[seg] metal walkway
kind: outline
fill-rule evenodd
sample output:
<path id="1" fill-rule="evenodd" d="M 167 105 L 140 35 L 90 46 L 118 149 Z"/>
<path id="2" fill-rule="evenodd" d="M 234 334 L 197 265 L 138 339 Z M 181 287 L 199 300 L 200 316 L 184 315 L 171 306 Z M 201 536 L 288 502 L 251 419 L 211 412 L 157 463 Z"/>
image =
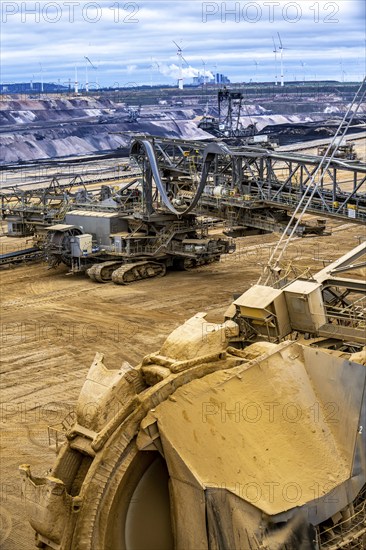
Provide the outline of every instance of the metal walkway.
<path id="1" fill-rule="evenodd" d="M 346 161 L 334 158 L 326 169 L 321 169 L 315 182 L 312 178 L 319 168 L 323 157 L 271 151 L 250 147 L 231 147 L 219 142 L 205 143 L 144 137 L 136 139 L 131 148 L 131 154 L 141 167 L 144 176 L 143 184 L 146 189 L 157 187 L 164 205 L 171 211 L 179 215 L 187 213 L 199 205 L 213 206 L 226 205 L 236 209 L 256 210 L 265 208 L 282 209 L 290 212 L 294 211 L 303 194 L 310 194 L 316 184 L 318 188 L 307 209 L 308 213 L 338 218 L 360 223 L 366 223 L 366 164 L 355 161 Z M 181 196 L 191 197 L 190 204 L 183 209 L 178 209 L 175 205 Z"/>
<path id="2" fill-rule="evenodd" d="M 316 185 L 317 189 L 306 211 L 320 218 L 331 217 L 358 223 L 366 223 L 366 163 L 333 159 L 327 168 L 318 169 L 322 164 L 322 157 L 292 153 L 271 151 L 253 147 L 231 147 L 220 141 L 205 142 L 137 136 L 132 144 L 130 155 L 141 169 L 142 202 L 133 209 L 138 209 L 141 215 L 149 217 L 156 207 L 169 211 L 178 218 L 189 214 L 210 216 L 225 220 L 230 228 L 251 228 L 262 231 L 282 231 L 304 195 L 310 195 Z M 37 229 L 62 221 L 81 187 L 86 192 L 85 184 L 79 175 L 66 184 L 60 184 L 56 177 L 48 187 L 36 189 L 8 189 L 0 192 L 2 218 L 12 223 L 14 234 L 29 235 Z M 297 234 L 322 233 L 325 227 L 324 221 L 317 224 L 303 221 L 298 227 Z M 115 210 L 124 212 L 122 205 Z M 95 208 L 101 208 L 96 201 Z M 316 182 L 313 176 L 317 173 Z"/>

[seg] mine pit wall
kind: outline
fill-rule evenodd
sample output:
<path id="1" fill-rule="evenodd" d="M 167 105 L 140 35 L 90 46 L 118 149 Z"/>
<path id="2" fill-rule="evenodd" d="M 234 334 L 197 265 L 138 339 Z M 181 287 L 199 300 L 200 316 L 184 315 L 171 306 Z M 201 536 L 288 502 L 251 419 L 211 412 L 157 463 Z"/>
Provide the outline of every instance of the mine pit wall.
<path id="1" fill-rule="evenodd" d="M 211 135 L 198 128 L 196 117 L 201 117 L 204 113 L 207 97 L 203 100 L 199 93 L 188 90 L 189 95 L 175 96 L 173 89 L 167 92 L 168 101 L 182 99 L 183 107 L 158 105 L 154 92 L 150 90 L 144 93 L 146 102 L 136 96 L 125 98 L 135 104 L 147 104 L 136 122 L 127 121 L 126 102 L 119 103 L 109 94 L 105 93 L 99 97 L 16 99 L 9 96 L 2 100 L 0 114 L 0 142 L 3 152 L 3 162 L 15 162 L 94 153 L 122 148 L 127 151 L 130 143 L 128 132 L 134 132 L 183 139 L 209 139 Z M 319 121 L 319 124 L 333 116 L 341 120 L 355 92 L 341 95 L 333 85 L 330 93 L 327 87 L 319 86 L 315 88 L 302 87 L 296 88 L 289 86 L 282 90 L 264 90 L 265 94 L 256 97 L 250 94 L 253 90 L 244 90 L 245 110 L 243 107 L 241 121 L 245 125 L 255 122 L 259 131 L 274 124 L 288 124 Z M 211 94 L 211 111 L 218 116 L 216 91 Z M 362 104 L 358 111 L 358 116 L 366 115 L 366 104 Z M 298 142 L 302 137 L 301 132 L 297 137 Z M 283 135 L 280 139 L 285 143 Z M 318 137 L 315 132 L 313 138 Z"/>

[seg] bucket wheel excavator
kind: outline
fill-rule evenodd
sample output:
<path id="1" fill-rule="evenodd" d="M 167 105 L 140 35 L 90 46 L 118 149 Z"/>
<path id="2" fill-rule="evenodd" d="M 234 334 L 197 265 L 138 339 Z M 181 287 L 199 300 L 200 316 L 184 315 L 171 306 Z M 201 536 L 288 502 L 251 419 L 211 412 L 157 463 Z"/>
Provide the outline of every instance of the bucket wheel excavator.
<path id="1" fill-rule="evenodd" d="M 103 283 L 110 281 L 123 285 L 143 279 L 164 276 L 169 267 L 187 270 L 219 260 L 221 255 L 234 252 L 235 245 L 232 239 L 213 236 L 209 236 L 207 228 L 193 211 L 200 199 L 217 152 L 226 151 L 225 144 L 212 144 L 206 148 L 202 161 L 202 172 L 199 180 L 192 187 L 192 195 L 190 199 L 177 198 L 180 190 L 178 176 L 175 183 L 160 170 L 151 139 L 136 139 L 132 146 L 131 155 L 139 165 L 143 174 L 142 183 L 141 203 L 136 205 L 136 211 L 118 212 L 72 210 L 66 214 L 65 223 L 47 228 L 47 237 L 44 248 L 51 266 L 62 262 L 69 266 L 72 273 L 85 271 L 93 281 Z"/>
<path id="2" fill-rule="evenodd" d="M 205 313 L 198 313 L 170 334 L 158 352 L 145 356 L 137 366 L 124 361 L 121 367 L 106 368 L 102 354 L 97 353 L 81 391 L 74 415 L 64 421 L 64 439 L 51 472 L 43 478 L 32 474 L 29 465 L 21 466 L 24 498 L 38 548 L 58 550 L 235 550 L 362 549 L 366 547 L 365 483 L 366 479 L 366 336 L 365 281 L 348 275 L 353 269 L 366 267 L 358 258 L 366 254 L 365 243 L 309 279 L 299 279 L 277 286 L 254 285 L 231 304 L 220 324 L 208 323 Z"/>

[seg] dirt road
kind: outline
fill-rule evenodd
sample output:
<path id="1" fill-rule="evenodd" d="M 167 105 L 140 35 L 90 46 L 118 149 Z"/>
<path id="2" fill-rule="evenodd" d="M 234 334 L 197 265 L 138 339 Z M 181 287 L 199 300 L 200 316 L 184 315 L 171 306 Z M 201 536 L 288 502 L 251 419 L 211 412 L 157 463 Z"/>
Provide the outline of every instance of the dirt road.
<path id="1" fill-rule="evenodd" d="M 52 463 L 55 455 L 48 445 L 47 425 L 58 425 L 71 412 L 96 351 L 104 352 L 106 366 L 116 369 L 125 359 L 135 365 L 143 355 L 157 350 L 170 331 L 198 311 L 210 311 L 210 320 L 220 320 L 234 293 L 243 291 L 256 281 L 268 257 L 270 245 L 276 243 L 276 234 L 237 239 L 237 252 L 218 263 L 189 272 L 171 272 L 163 279 L 143 281 L 127 287 L 120 287 L 112 284 L 100 285 L 92 282 L 84 276 L 67 276 L 64 266 L 50 271 L 43 263 L 1 270 L 1 330 L 3 351 L 1 358 L 1 426 L 2 432 L 0 456 L 1 478 L 0 509 L 0 545 L 3 550 L 31 549 L 33 545 L 33 532 L 26 520 L 21 494 L 20 479 L 17 469 L 20 463 L 30 463 L 35 474 L 44 474 Z M 358 236 L 366 233 L 362 226 L 329 222 L 334 231 L 332 236 L 295 240 L 287 251 L 286 260 L 301 268 L 311 266 L 317 270 L 358 243 Z M 5 243 L 7 248 L 21 244 L 1 236 L 0 244 Z"/>

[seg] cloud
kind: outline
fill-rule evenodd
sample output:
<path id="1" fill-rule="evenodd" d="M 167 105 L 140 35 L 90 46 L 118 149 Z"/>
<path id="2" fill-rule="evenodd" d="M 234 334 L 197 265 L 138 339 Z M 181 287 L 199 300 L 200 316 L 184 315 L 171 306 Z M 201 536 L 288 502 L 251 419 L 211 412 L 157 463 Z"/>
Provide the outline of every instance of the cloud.
<path id="1" fill-rule="evenodd" d="M 172 64 L 168 65 L 163 64 L 159 65 L 159 70 L 162 75 L 170 77 L 177 79 L 179 78 L 180 68 L 177 64 Z M 203 76 L 204 72 L 203 67 L 202 69 L 198 69 L 194 67 L 190 66 L 182 66 L 182 74 L 183 78 L 191 78 L 199 76 Z M 213 74 L 207 68 L 205 72 L 206 77 L 213 78 Z"/>
<path id="2" fill-rule="evenodd" d="M 251 1 L 203 2 L 199 0 L 179 0 L 171 3 L 147 0 L 125 3 L 102 0 L 95 2 L 49 1 L 27 2 L 1 0 L 2 35 L 1 42 L 3 82 L 24 82 L 40 73 L 39 62 L 43 67 L 45 81 L 55 82 L 73 79 L 74 66 L 84 67 L 84 55 L 98 65 L 98 77 L 101 85 L 112 85 L 116 79 L 131 78 L 139 84 L 150 84 L 152 55 L 160 67 L 160 73 L 154 69 L 154 83 L 175 84 L 179 74 L 176 51 L 173 40 L 180 43 L 189 66 L 183 66 L 183 75 L 186 80 L 203 73 L 202 58 L 205 62 L 207 75 L 217 72 L 227 74 L 232 81 L 248 81 L 255 78 L 261 81 L 273 79 L 274 63 L 272 36 L 276 39 L 279 31 L 285 48 L 284 59 L 286 75 L 301 77 L 300 60 L 319 78 L 340 79 L 340 57 L 344 61 L 347 80 L 358 79 L 364 70 L 365 46 L 365 5 L 363 0 L 310 1 L 301 0 Z M 258 62 L 257 71 L 252 59 Z"/>
<path id="3" fill-rule="evenodd" d="M 129 64 L 131 65 L 127 65 L 127 73 L 130 74 L 135 73 L 137 69 L 137 65 L 135 64 Z"/>

